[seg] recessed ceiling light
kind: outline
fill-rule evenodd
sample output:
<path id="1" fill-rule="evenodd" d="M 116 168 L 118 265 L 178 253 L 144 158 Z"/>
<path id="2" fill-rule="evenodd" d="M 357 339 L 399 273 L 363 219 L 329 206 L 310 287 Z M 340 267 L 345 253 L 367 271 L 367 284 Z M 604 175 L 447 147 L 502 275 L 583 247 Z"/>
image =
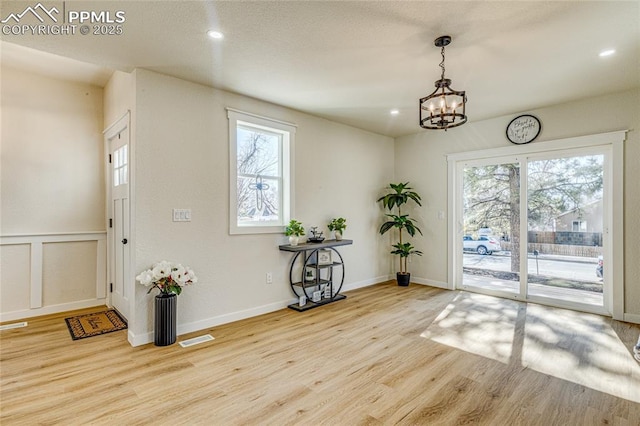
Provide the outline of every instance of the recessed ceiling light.
<path id="1" fill-rule="evenodd" d="M 604 57 L 612 55 L 616 52 L 615 49 L 609 49 L 601 52 L 599 54 L 600 57 Z"/>
<path id="2" fill-rule="evenodd" d="M 213 30 L 209 30 L 207 33 L 208 36 L 214 39 L 220 39 L 224 38 L 224 37 L 223 33 Z"/>
<path id="3" fill-rule="evenodd" d="M 397 109 L 392 109 L 391 111 L 390 109 L 390 114 L 393 115 L 397 115 L 399 114 L 399 110 Z"/>

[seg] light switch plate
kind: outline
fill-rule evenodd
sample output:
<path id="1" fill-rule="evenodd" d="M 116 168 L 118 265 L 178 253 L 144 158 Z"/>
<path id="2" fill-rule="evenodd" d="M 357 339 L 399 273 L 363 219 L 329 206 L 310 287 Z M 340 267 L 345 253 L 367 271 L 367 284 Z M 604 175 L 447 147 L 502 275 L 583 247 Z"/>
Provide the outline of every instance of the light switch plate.
<path id="1" fill-rule="evenodd" d="M 191 221 L 191 209 L 173 209 L 173 222 L 187 222 Z"/>

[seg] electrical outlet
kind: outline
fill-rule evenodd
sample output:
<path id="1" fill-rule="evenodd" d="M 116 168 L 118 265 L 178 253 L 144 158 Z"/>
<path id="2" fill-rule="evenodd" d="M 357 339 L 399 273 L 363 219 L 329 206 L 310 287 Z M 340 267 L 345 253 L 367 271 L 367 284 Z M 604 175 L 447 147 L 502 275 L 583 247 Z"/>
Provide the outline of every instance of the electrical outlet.
<path id="1" fill-rule="evenodd" d="M 272 284 L 273 282 L 273 277 L 271 272 L 267 272 L 269 273 L 266 273 L 266 283 L 268 284 Z"/>

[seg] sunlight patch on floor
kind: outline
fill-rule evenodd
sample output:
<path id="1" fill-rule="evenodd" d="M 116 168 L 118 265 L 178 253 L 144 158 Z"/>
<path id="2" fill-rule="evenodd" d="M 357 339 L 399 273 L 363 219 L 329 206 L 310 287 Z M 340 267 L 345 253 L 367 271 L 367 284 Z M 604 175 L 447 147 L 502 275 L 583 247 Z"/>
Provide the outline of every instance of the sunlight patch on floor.
<path id="1" fill-rule="evenodd" d="M 513 301 L 482 295 L 470 293 L 460 293 L 420 336 L 437 342 L 504 363 L 508 363 L 512 354 L 513 339 L 518 309 L 518 304 Z"/>
<path id="2" fill-rule="evenodd" d="M 522 365 L 536 371 L 579 384 L 622 398 L 640 403 L 640 367 L 629 351 L 609 325 L 607 318 L 561 309 L 550 308 L 531 304 L 527 308 L 527 321 L 525 325 L 525 336 L 522 354 Z"/>
<path id="3" fill-rule="evenodd" d="M 506 364 L 516 363 L 535 371 L 635 402 L 640 402 L 640 366 L 634 359 L 630 349 L 625 346 L 610 325 L 610 320 L 604 317 L 569 310 L 519 302 L 480 294 L 461 292 L 420 336 L 433 341 Z"/>

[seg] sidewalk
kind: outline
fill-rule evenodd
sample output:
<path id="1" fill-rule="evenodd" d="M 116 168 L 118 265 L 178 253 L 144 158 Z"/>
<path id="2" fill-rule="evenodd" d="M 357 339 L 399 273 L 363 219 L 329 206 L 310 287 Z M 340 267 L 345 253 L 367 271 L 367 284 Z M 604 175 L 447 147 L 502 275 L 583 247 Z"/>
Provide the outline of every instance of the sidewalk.
<path id="1" fill-rule="evenodd" d="M 603 293 L 598 293 L 577 289 L 559 287 L 530 283 L 528 295 L 590 305 L 599 307 L 604 306 Z M 463 274 L 463 288 L 470 287 L 500 291 L 519 294 L 519 282 L 502 280 L 491 277 L 486 277 Z"/>

